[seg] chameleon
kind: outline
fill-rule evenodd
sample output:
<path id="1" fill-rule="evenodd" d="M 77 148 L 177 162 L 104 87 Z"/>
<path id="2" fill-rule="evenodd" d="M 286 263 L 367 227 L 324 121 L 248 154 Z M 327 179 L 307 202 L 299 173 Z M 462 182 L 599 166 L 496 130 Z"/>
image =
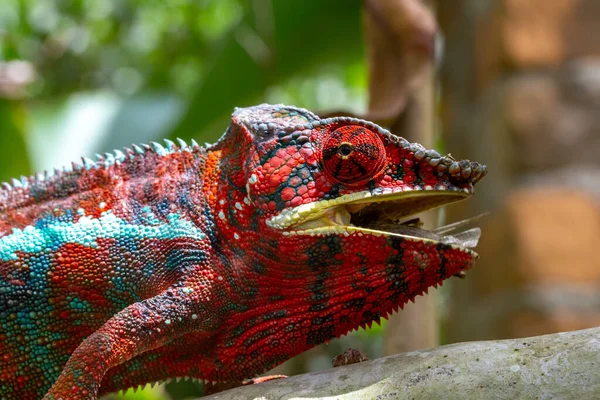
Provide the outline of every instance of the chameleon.
<path id="1" fill-rule="evenodd" d="M 423 229 L 414 217 L 417 213 L 471 197 L 476 183 L 486 174 L 486 166 L 467 160 L 458 161 L 408 141 L 369 121 L 347 117 L 322 118 L 307 110 L 291 106 L 266 104 L 234 110 L 229 127 L 215 144 L 202 146 L 180 140 L 140 145 L 76 162 L 68 167 L 4 183 L 0 191 L 0 399 L 94 399 L 104 394 L 175 377 L 189 377 L 217 383 L 249 379 L 312 347 L 383 318 L 451 276 L 465 274 L 478 257 L 473 248 L 479 233 L 471 231 L 454 234 Z"/>

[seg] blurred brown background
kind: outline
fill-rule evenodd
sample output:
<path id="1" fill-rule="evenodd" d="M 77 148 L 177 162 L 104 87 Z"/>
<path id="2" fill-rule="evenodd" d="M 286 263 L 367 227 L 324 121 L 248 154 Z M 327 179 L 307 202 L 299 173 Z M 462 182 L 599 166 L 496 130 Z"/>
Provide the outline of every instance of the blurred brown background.
<path id="1" fill-rule="evenodd" d="M 481 262 L 466 281 L 453 283 L 452 311 L 447 321 L 447 340 L 454 341 L 518 337 L 600 326 L 600 259 L 596 252 L 600 243 L 600 107 L 600 42 L 594 39 L 600 34 L 600 3 L 593 0 L 510 0 L 494 1 L 462 0 L 453 2 L 438 2 L 438 16 L 445 39 L 445 59 L 441 69 L 442 91 L 442 117 L 447 148 L 486 162 L 491 172 L 480 187 L 477 198 L 448 212 L 454 219 L 486 210 L 492 213 L 483 226 L 484 233 L 479 248 Z"/>

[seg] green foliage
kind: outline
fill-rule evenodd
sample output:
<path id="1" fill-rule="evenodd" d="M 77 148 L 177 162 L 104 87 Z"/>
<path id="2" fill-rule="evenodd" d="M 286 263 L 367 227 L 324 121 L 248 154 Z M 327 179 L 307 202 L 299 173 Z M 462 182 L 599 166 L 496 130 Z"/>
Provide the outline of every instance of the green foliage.
<path id="1" fill-rule="evenodd" d="M 26 175 L 29 174 L 29 163 L 26 145 L 24 135 L 24 128 L 26 113 L 24 106 L 19 102 L 10 102 L 6 100 L 0 99 L 0 127 L 1 131 L 0 138 L 0 181 L 8 181 L 11 177 L 16 177 L 22 174 Z"/>
<path id="2" fill-rule="evenodd" d="M 338 1 L 327 0 L 294 2 L 280 0 L 271 2 L 271 10 L 251 9 L 236 27 L 230 31 L 224 40 L 223 50 L 213 61 L 211 68 L 207 71 L 199 88 L 192 97 L 188 111 L 171 135 L 185 139 L 199 136 L 199 132 L 212 132 L 218 126 L 224 126 L 233 107 L 251 105 L 263 100 L 266 88 L 301 73 L 313 73 L 319 67 L 335 61 L 339 66 L 362 57 L 361 37 L 360 22 L 360 2 L 356 0 Z M 198 127 L 197 120 L 204 122 Z"/>
<path id="3" fill-rule="evenodd" d="M 243 0 L 202 0 L 198 1 L 172 0 L 167 2 L 159 0 L 3 0 L 0 4 L 0 30 L 4 39 L 0 43 L 0 59 L 23 59 L 32 62 L 41 77 L 32 88 L 37 97 L 51 98 L 81 90 L 108 88 L 123 94 L 132 94 L 145 89 L 169 88 L 187 96 L 218 49 L 219 41 L 240 19 L 244 13 Z"/>

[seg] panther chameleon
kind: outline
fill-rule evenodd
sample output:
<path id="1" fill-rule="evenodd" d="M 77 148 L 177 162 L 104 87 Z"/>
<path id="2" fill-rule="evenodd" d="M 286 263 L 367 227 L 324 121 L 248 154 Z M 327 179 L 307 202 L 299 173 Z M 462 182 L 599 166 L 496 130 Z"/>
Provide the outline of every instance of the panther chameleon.
<path id="1" fill-rule="evenodd" d="M 257 375 L 314 346 L 381 319 L 433 286 L 474 266 L 478 229 L 451 235 L 444 231 L 424 230 L 414 214 L 469 197 L 487 168 L 469 160 L 459 161 L 403 139 L 368 121 L 346 117 L 321 118 L 306 110 L 286 105 L 263 105 L 235 110 L 229 128 L 215 144 L 204 147 L 183 141 L 137 146 L 73 163 L 70 167 L 6 183 L 0 191 L 0 399 L 96 399 L 98 395 L 183 375 L 210 381 L 237 381 Z"/>

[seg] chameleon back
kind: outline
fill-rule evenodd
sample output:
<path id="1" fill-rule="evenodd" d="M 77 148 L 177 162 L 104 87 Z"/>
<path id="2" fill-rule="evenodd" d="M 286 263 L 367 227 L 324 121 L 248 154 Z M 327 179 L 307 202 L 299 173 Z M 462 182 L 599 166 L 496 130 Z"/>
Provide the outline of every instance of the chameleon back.
<path id="1" fill-rule="evenodd" d="M 194 249 L 194 242 L 205 240 L 205 234 L 194 221 L 202 219 L 201 175 L 204 169 L 205 151 L 197 146 L 167 154 L 168 150 L 147 148 L 120 153 L 93 164 L 88 160 L 52 177 L 24 180 L 0 192 L 0 355 L 0 399 L 40 399 L 57 378 L 72 353 L 81 342 L 111 317 L 129 305 L 155 295 L 176 280 L 185 266 L 180 249 Z"/>

